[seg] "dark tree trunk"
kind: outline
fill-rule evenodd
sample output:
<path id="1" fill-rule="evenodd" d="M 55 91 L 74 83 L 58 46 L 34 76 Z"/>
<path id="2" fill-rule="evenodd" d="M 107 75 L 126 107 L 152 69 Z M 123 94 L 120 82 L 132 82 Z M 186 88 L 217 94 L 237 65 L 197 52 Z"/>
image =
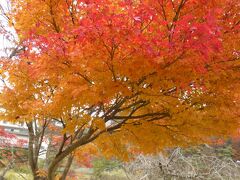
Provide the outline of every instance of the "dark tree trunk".
<path id="1" fill-rule="evenodd" d="M 68 159 L 63 172 L 61 178 L 58 180 L 65 180 L 69 171 L 71 167 L 71 165 L 73 161 L 74 156 L 73 155 L 69 155 Z"/>
<path id="2" fill-rule="evenodd" d="M 236 139 L 238 138 L 232 140 L 232 149 L 233 153 L 232 151 L 232 156 L 233 160 L 238 161 L 236 160 L 240 160 L 240 139 Z"/>

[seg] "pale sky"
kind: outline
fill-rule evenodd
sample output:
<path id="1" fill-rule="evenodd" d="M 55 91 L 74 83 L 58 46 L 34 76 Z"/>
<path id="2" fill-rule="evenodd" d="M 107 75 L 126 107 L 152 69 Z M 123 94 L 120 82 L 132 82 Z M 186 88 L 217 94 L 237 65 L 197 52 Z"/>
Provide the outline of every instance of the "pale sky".
<path id="1" fill-rule="evenodd" d="M 5 56 L 6 56 L 6 53 L 4 52 L 4 48 L 8 48 L 13 46 L 14 45 L 10 42 L 12 41 L 7 40 L 5 36 L 4 38 L 4 35 L 0 33 L 0 57 Z M 0 8 L 0 22 L 1 26 L 7 27 L 8 21 L 4 16 L 2 11 Z M 0 4 L 4 11 L 6 12 L 8 8 L 7 1 L 9 0 L 0 0 Z M 7 28 L 11 33 L 15 35 L 13 28 L 9 28 L 11 27 Z M 15 38 L 17 38 L 16 36 Z"/>
<path id="2" fill-rule="evenodd" d="M 6 57 L 8 54 L 5 53 L 4 48 L 8 47 L 12 47 L 13 45 L 13 43 L 12 43 L 5 38 L 3 34 L 2 35 L 0 31 L 0 58 L 2 57 Z M 2 11 L 0 8 L 0 26 L 1 24 L 0 29 L 2 25 L 6 27 L 7 27 L 8 22 L 6 18 L 5 19 Z M 0 4 L 2 8 L 3 6 L 4 11 L 7 10 L 7 0 L 0 0 Z M 0 90 L 1 90 L 3 86 L 3 82 L 1 80 L 0 82 Z M 13 29 L 12 30 L 9 26 L 9 31 L 14 32 Z"/>

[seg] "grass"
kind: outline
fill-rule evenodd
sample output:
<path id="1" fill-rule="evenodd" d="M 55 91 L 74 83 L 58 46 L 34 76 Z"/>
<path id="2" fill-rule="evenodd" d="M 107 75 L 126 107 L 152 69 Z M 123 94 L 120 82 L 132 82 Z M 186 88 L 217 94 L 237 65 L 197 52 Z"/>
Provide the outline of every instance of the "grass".
<path id="1" fill-rule="evenodd" d="M 99 177 L 95 177 L 91 174 L 93 173 L 85 172 L 79 172 L 75 173 L 76 177 L 74 180 L 127 180 L 125 173 L 121 170 L 116 170 L 118 169 L 111 171 L 107 172 L 103 172 L 101 176 Z M 9 170 L 6 174 L 5 176 L 6 180 L 33 180 L 33 178 L 31 174 L 21 173 L 19 173 L 13 170 Z"/>
<path id="2" fill-rule="evenodd" d="M 6 174 L 5 176 L 6 180 L 31 180 L 33 179 L 31 175 L 29 174 L 22 173 L 18 173 L 12 170 L 9 170 Z"/>

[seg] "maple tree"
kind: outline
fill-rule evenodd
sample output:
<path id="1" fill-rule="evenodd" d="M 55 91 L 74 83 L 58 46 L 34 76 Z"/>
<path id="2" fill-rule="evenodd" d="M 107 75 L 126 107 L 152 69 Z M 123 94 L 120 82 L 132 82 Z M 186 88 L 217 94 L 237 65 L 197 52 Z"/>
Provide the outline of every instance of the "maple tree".
<path id="1" fill-rule="evenodd" d="M 26 154 L 27 150 L 23 147 L 26 147 L 27 141 L 23 139 L 19 138 L 14 134 L 8 132 L 2 127 L 0 127 L 0 156 L 1 162 L 4 166 L 0 175 L 0 179 L 4 179 L 5 174 L 11 169 L 15 167 L 16 167 L 17 164 L 22 163 L 26 163 L 27 161 L 27 156 Z"/>
<path id="2" fill-rule="evenodd" d="M 76 149 L 92 142 L 106 155 L 114 154 L 125 160 L 129 159 L 128 150 L 140 151 L 146 153 L 155 153 L 166 147 L 183 146 L 209 141 L 210 137 L 218 136 L 225 137 L 231 135 L 238 125 L 239 115 L 239 59 L 240 55 L 239 48 L 240 44 L 239 29 L 239 3 L 235 0 L 175 0 L 62 0 L 11 0 L 11 11 L 6 15 L 10 25 L 15 29 L 18 36 L 18 45 L 11 57 L 2 60 L 1 76 L 4 86 L 0 95 L 1 103 L 1 118 L 13 122 L 27 122 L 29 134 L 29 162 L 35 179 L 38 179 L 38 156 L 42 141 L 49 124 L 55 123 L 62 135 L 59 141 L 58 151 L 47 168 L 47 179 L 53 179 L 58 165 L 63 159 L 72 155 Z M 108 148 L 110 143 L 116 148 Z"/>

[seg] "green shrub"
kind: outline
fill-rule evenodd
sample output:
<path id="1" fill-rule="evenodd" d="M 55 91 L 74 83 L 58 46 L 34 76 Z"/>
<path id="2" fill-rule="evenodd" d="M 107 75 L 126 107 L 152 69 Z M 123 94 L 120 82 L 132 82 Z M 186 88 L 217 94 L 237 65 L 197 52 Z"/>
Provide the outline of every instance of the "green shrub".
<path id="1" fill-rule="evenodd" d="M 97 158 L 99 159 L 94 159 L 93 162 L 93 173 L 95 177 L 102 177 L 100 176 L 104 173 L 103 172 L 109 171 L 113 171 L 111 170 L 117 169 L 121 167 L 121 163 L 119 161 L 115 160 L 108 160 L 104 158 Z"/>
<path id="2" fill-rule="evenodd" d="M 15 166 L 15 168 L 13 170 L 19 173 L 30 174 L 31 174 L 31 168 L 30 170 L 29 166 L 22 164 L 23 165 Z"/>

